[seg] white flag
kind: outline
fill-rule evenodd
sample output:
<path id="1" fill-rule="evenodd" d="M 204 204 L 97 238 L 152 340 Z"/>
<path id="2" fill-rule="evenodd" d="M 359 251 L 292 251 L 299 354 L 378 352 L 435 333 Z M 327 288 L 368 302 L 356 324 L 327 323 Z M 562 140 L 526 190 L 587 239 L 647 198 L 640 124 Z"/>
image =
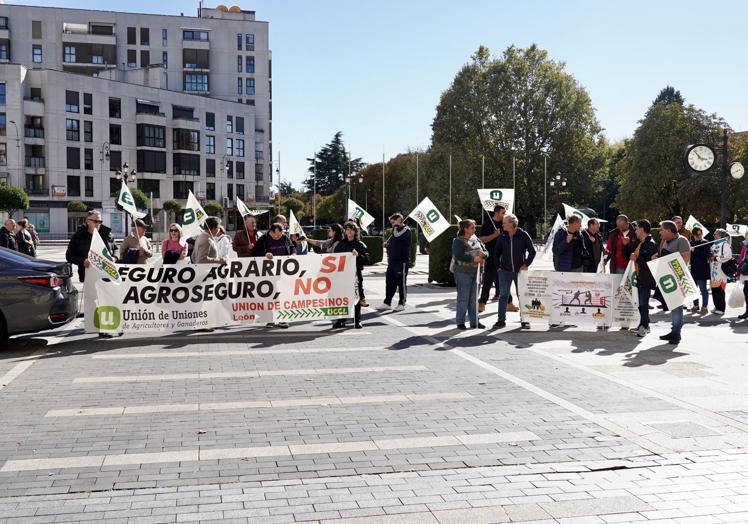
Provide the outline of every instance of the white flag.
<path id="1" fill-rule="evenodd" d="M 495 189 L 477 189 L 482 208 L 492 214 L 495 206 L 500 205 L 506 209 L 506 214 L 512 214 L 515 194 L 514 189 L 493 188 Z"/>
<path id="2" fill-rule="evenodd" d="M 92 236 L 92 238 L 87 258 L 90 262 L 92 267 L 101 272 L 104 276 L 117 284 L 121 284 L 121 278 L 111 253 L 98 232 L 97 230 Z"/>
<path id="3" fill-rule="evenodd" d="M 300 225 L 291 209 L 289 209 L 288 230 L 289 235 L 293 234 L 297 234 L 303 236 L 304 236 L 304 232 L 302 227 Z"/>
<path id="4" fill-rule="evenodd" d="M 363 229 L 368 229 L 369 225 L 375 220 L 373 216 L 368 213 L 365 209 L 352 200 L 348 198 L 348 219 L 360 220 L 361 225 Z"/>
<path id="5" fill-rule="evenodd" d="M 638 282 L 635 267 L 635 262 L 630 260 L 622 277 L 621 286 L 622 291 L 628 295 L 630 301 L 634 307 L 638 307 L 639 303 L 638 298 Z"/>
<path id="6" fill-rule="evenodd" d="M 252 214 L 252 213 L 242 200 L 237 196 L 236 199 L 236 206 L 242 217 L 246 217 L 248 215 Z"/>
<path id="7" fill-rule="evenodd" d="M 703 234 L 702 238 L 706 238 L 710 234 L 709 230 L 702 225 L 693 215 L 689 215 L 689 217 L 685 225 L 686 229 L 692 230 L 695 226 L 702 230 Z"/>
<path id="8" fill-rule="evenodd" d="M 207 217 L 206 213 L 190 189 L 184 213 L 182 227 L 185 238 L 190 238 L 202 232 L 202 228 L 201 227 Z"/>
<path id="9" fill-rule="evenodd" d="M 577 216 L 581 218 L 582 224 L 582 228 L 587 228 L 590 217 L 584 213 L 575 208 L 564 203 L 563 205 L 565 213 L 565 217 L 567 221 L 572 216 Z"/>
<path id="10" fill-rule="evenodd" d="M 123 179 L 121 189 L 117 203 L 135 219 L 141 219 L 147 215 L 138 211 L 131 192 Z"/>
<path id="11" fill-rule="evenodd" d="M 748 230 L 748 225 L 732 224 L 726 224 L 726 229 L 731 236 L 735 236 L 744 237 Z"/>
<path id="12" fill-rule="evenodd" d="M 450 224 L 438 210 L 428 197 L 425 197 L 413 211 L 408 216 L 416 221 L 419 225 L 427 241 L 430 242 L 436 238 L 448 228 Z"/>
<path id="13" fill-rule="evenodd" d="M 564 222 L 560 215 L 557 214 L 553 227 L 542 250 L 542 255 L 541 255 L 544 260 L 552 260 L 552 249 L 553 241 L 555 234 L 558 230 L 562 226 Z"/>
<path id="14" fill-rule="evenodd" d="M 690 300 L 700 298 L 700 293 L 697 286 L 681 254 L 677 252 L 666 256 L 658 258 L 647 263 L 656 282 L 657 286 L 660 290 L 669 309 L 671 310 L 682 305 Z"/>

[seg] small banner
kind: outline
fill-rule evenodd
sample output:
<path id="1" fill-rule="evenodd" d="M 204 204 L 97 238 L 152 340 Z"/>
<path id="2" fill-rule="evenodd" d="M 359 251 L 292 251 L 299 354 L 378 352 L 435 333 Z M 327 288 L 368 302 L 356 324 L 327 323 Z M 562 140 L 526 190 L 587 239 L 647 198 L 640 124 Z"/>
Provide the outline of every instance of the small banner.
<path id="1" fill-rule="evenodd" d="M 439 211 L 429 198 L 425 197 L 421 202 L 408 216 L 416 221 L 420 227 L 427 241 L 431 242 L 447 229 L 450 224 Z"/>
<path id="2" fill-rule="evenodd" d="M 123 179 L 121 189 L 117 203 L 128 213 L 135 219 L 141 219 L 145 217 L 147 213 L 142 213 L 137 210 L 133 196 L 124 180 Z"/>
<path id="3" fill-rule="evenodd" d="M 202 229 L 201 227 L 207 217 L 206 213 L 190 189 L 184 213 L 182 226 L 184 237 L 189 238 L 201 233 Z"/>
<path id="4" fill-rule="evenodd" d="M 368 229 L 372 222 L 376 219 L 371 215 L 362 207 L 352 200 L 348 198 L 348 219 L 360 220 L 361 225 L 363 229 Z"/>
<path id="5" fill-rule="evenodd" d="M 706 238 L 710 233 L 710 231 L 692 215 L 688 215 L 690 216 L 685 224 L 685 228 L 691 230 L 695 227 L 701 228 L 703 234 L 702 238 Z"/>
<path id="6" fill-rule="evenodd" d="M 732 224 L 726 224 L 726 229 L 731 236 L 735 236 L 744 237 L 747 232 L 748 234 L 748 225 Z"/>
<path id="7" fill-rule="evenodd" d="M 700 297 L 700 293 L 694 280 L 688 269 L 688 267 L 680 253 L 673 253 L 648 262 L 649 267 L 668 307 L 671 310 L 682 305 L 692 299 L 696 299 Z"/>
<path id="8" fill-rule="evenodd" d="M 244 202 L 237 196 L 236 199 L 236 207 L 242 217 L 246 217 L 248 215 L 253 215 L 252 211 L 248 208 Z"/>
<path id="9" fill-rule="evenodd" d="M 289 235 L 294 234 L 301 235 L 299 236 L 304 236 L 304 232 L 302 228 L 291 209 L 289 209 L 288 230 Z"/>
<path id="10" fill-rule="evenodd" d="M 107 278 L 117 284 L 121 284 L 121 278 L 111 253 L 98 232 L 97 230 L 92 236 L 91 244 L 87 257 L 91 264 L 91 266 L 100 272 L 102 276 Z"/>
<path id="11" fill-rule="evenodd" d="M 481 204 L 484 210 L 492 213 L 496 205 L 501 205 L 506 209 L 506 213 L 509 214 L 513 213 L 513 207 L 515 196 L 514 189 L 494 188 L 496 189 L 479 189 L 477 190 Z"/>
<path id="12" fill-rule="evenodd" d="M 635 268 L 635 262 L 630 260 L 622 277 L 621 286 L 621 291 L 627 294 L 629 299 L 634 306 L 638 308 L 638 289 L 637 276 Z"/>

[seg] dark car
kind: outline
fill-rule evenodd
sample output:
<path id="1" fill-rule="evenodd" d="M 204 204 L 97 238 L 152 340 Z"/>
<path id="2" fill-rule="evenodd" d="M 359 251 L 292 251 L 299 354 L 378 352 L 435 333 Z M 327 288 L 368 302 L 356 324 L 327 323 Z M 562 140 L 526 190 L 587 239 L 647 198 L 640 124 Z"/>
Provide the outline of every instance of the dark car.
<path id="1" fill-rule="evenodd" d="M 72 267 L 66 262 L 57 262 L 38 259 L 4 248 L 0 248 L 0 340 L 16 334 L 42 331 L 61 326 L 76 318 L 78 305 L 78 291 L 74 288 L 72 280 Z"/>

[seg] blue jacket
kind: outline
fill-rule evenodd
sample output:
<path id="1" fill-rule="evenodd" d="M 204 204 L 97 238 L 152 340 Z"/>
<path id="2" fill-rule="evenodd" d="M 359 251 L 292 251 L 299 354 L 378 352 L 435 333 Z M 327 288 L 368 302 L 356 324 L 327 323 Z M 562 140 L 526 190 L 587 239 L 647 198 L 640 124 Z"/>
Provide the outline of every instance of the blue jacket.
<path id="1" fill-rule="evenodd" d="M 411 230 L 405 225 L 398 233 L 396 229 L 393 229 L 393 233 L 387 242 L 388 266 L 402 268 L 403 264 L 409 264 L 410 260 L 411 240 Z"/>
<path id="2" fill-rule="evenodd" d="M 529 267 L 536 255 L 536 251 L 531 238 L 527 232 L 520 228 L 517 228 L 514 235 L 510 236 L 507 232 L 503 232 L 496 240 L 493 256 L 498 269 L 505 271 L 518 272 L 522 265 Z"/>
<path id="3" fill-rule="evenodd" d="M 553 262 L 555 271 L 569 271 L 576 268 L 573 267 L 574 251 L 577 250 L 579 259 L 581 262 L 581 233 L 577 235 L 571 243 L 567 243 L 566 239 L 568 232 L 565 227 L 561 227 L 555 234 L 553 242 Z"/>

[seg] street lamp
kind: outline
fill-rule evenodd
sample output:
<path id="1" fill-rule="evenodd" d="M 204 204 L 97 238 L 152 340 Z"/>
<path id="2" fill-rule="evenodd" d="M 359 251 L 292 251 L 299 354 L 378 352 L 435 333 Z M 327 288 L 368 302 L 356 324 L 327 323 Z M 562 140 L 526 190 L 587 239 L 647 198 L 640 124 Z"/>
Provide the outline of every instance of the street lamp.
<path id="1" fill-rule="evenodd" d="M 559 174 L 555 175 L 557 176 L 551 178 L 549 182 L 549 187 L 557 187 L 559 188 L 556 194 L 560 197 L 561 195 L 561 190 L 567 186 L 567 179 Z"/>
<path id="2" fill-rule="evenodd" d="M 18 182 L 19 186 L 21 185 L 23 169 L 22 166 L 22 162 L 20 150 L 20 145 L 19 134 L 16 122 L 14 120 L 10 120 L 9 123 L 13 124 L 15 130 L 18 161 Z"/>

